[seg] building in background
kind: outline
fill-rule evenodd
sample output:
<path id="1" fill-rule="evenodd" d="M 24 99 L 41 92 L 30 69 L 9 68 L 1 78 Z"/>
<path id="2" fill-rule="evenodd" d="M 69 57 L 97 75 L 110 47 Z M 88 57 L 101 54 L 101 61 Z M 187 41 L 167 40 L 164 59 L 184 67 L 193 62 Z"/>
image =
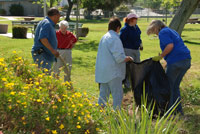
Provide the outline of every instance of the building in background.
<path id="1" fill-rule="evenodd" d="M 14 4 L 20 4 L 24 9 L 24 16 L 33 16 L 37 17 L 45 15 L 43 14 L 43 10 L 42 6 L 44 5 L 38 4 L 34 4 L 32 3 L 36 0 L 0 0 L 0 15 L 4 15 L 7 16 L 11 15 L 9 11 L 11 5 Z"/>

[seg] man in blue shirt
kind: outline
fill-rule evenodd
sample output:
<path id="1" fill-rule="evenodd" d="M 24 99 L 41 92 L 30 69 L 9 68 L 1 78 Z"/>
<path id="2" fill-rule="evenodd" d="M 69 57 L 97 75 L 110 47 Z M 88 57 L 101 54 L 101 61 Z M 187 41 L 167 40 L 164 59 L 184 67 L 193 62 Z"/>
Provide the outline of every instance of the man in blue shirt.
<path id="1" fill-rule="evenodd" d="M 99 44 L 99 45 L 96 62 L 95 77 L 97 83 L 100 83 L 100 94 L 98 102 L 103 108 L 109 97 L 110 93 L 112 94 L 113 100 L 113 105 L 114 109 L 122 107 L 121 106 L 121 104 L 123 96 L 122 81 L 125 77 L 125 62 L 132 61 L 132 57 L 128 56 L 125 55 L 122 43 L 120 39 L 118 34 L 120 30 L 121 26 L 121 24 L 118 18 L 113 18 L 109 20 L 108 30 L 109 30 L 102 38 Z"/>
<path id="2" fill-rule="evenodd" d="M 59 53 L 56 51 L 57 47 L 57 41 L 55 28 L 54 28 L 57 23 L 58 23 L 60 16 L 58 9 L 54 8 L 50 8 L 48 11 L 48 15 L 44 20 L 40 21 L 36 28 L 35 35 L 34 44 L 32 48 L 32 55 L 34 62 L 38 64 L 38 67 L 46 68 L 46 69 L 50 70 L 53 62 L 55 61 L 56 57 L 59 57 Z"/>

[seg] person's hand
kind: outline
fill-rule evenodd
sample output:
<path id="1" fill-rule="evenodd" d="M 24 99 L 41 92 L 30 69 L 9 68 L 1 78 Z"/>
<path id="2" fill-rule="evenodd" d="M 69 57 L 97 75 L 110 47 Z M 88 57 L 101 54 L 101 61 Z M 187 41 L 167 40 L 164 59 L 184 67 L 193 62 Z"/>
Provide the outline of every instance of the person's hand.
<path id="1" fill-rule="evenodd" d="M 133 58 L 130 56 L 126 56 L 125 61 L 125 62 L 132 61 L 133 61 Z"/>
<path id="2" fill-rule="evenodd" d="M 140 50 L 143 51 L 143 46 L 140 46 Z"/>
<path id="3" fill-rule="evenodd" d="M 152 60 L 155 61 L 159 61 L 163 58 L 159 55 L 157 56 L 152 57 Z"/>
<path id="4" fill-rule="evenodd" d="M 52 50 L 52 54 L 56 57 L 59 57 L 59 52 L 55 50 Z"/>

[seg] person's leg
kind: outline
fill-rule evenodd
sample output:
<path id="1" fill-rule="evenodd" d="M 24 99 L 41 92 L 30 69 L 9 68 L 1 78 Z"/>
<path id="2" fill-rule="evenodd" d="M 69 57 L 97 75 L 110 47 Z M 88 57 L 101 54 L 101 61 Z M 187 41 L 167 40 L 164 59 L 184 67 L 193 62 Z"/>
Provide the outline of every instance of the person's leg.
<path id="1" fill-rule="evenodd" d="M 65 52 L 63 56 L 64 59 L 68 67 L 68 71 L 64 68 L 65 75 L 64 76 L 64 81 L 70 81 L 71 79 L 71 75 L 72 61 L 72 56 L 71 49 L 67 49 L 66 51 L 65 49 Z"/>
<path id="2" fill-rule="evenodd" d="M 125 87 L 126 88 L 130 89 L 131 88 L 130 75 L 130 70 L 129 63 L 126 63 L 126 73 L 125 78 L 123 82 L 123 83 Z M 134 52 L 134 50 L 130 49 L 125 49 L 127 48 L 124 49 L 126 57 L 127 56 L 131 56 L 134 60 L 136 57 L 136 56 Z"/>
<path id="3" fill-rule="evenodd" d="M 34 61 L 34 63 L 38 64 L 38 68 L 42 68 L 45 69 L 45 68 L 49 70 L 49 74 L 50 73 L 51 65 L 52 67 L 52 62 L 47 60 L 44 56 L 43 53 L 39 54 L 32 52 L 32 57 Z"/>
<path id="4" fill-rule="evenodd" d="M 133 50 L 133 54 L 135 55 L 134 59 L 135 57 L 134 62 L 135 62 L 139 63 L 140 61 L 140 50 Z"/>
<path id="5" fill-rule="evenodd" d="M 191 62 L 187 63 L 183 61 L 181 61 L 176 63 L 175 63 L 171 65 L 168 65 L 167 67 L 166 74 L 168 78 L 170 86 L 170 97 L 169 108 L 173 106 L 177 100 L 178 103 L 181 99 L 179 85 L 180 87 L 180 83 L 184 75 L 189 68 L 190 67 L 190 63 Z M 181 103 L 177 106 L 177 110 L 183 114 L 183 112 L 182 108 Z"/>
<path id="6" fill-rule="evenodd" d="M 180 91 L 180 84 L 185 74 L 190 67 L 191 65 L 191 60 L 189 59 L 181 61 L 177 64 L 177 65 L 179 69 L 180 72 L 178 76 L 177 77 L 176 82 L 175 80 L 174 90 L 175 88 L 174 94 L 174 98 L 172 99 L 176 100 L 177 98 L 181 98 Z M 177 110 L 179 112 L 183 115 L 184 114 L 181 106 L 182 105 L 178 105 Z"/>
<path id="7" fill-rule="evenodd" d="M 57 78 L 59 78 L 60 70 L 60 69 L 63 65 L 62 61 L 61 61 L 58 57 L 56 62 L 54 62 L 53 67 L 54 76 Z M 60 50 L 56 50 L 60 53 L 59 54 L 61 53 Z"/>
<path id="8" fill-rule="evenodd" d="M 109 87 L 107 83 L 100 83 L 100 93 L 98 101 L 98 103 L 101 107 L 105 107 L 108 100 L 109 99 L 110 91 Z"/>
<path id="9" fill-rule="evenodd" d="M 108 83 L 113 99 L 113 108 L 116 109 L 120 109 L 121 107 L 121 105 L 123 97 L 122 81 L 122 79 L 120 78 L 116 78 L 112 80 Z"/>

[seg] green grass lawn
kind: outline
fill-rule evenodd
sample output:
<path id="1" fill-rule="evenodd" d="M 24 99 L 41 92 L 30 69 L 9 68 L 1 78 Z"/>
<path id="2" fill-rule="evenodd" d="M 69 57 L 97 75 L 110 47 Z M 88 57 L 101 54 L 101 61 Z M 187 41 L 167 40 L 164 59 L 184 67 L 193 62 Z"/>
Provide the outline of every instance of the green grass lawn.
<path id="1" fill-rule="evenodd" d="M 186 114 L 186 119 L 182 127 L 184 134 L 195 134 L 200 133 L 200 71 L 200 36 L 200 24 L 186 24 L 182 34 L 182 37 L 185 43 L 191 51 L 192 59 L 192 64 L 191 68 L 187 73 L 184 78 L 181 84 L 181 90 L 183 101 L 183 107 Z M 101 38 L 107 31 L 107 26 L 108 20 L 95 20 L 89 21 L 85 20 L 81 20 L 81 23 L 84 23 L 83 27 L 89 27 L 89 32 L 88 36 L 84 38 L 80 38 L 79 42 L 76 45 L 73 49 L 72 53 L 73 57 L 72 78 L 73 83 L 75 88 L 80 91 L 87 91 L 90 95 L 98 97 L 99 90 L 98 85 L 95 81 L 95 66 L 98 44 Z M 32 61 L 31 55 L 30 51 L 33 44 L 33 39 L 14 39 L 6 37 L 0 36 L 0 57 L 6 57 L 10 56 L 13 50 L 20 51 L 21 55 L 28 59 Z M 161 51 L 159 45 L 159 41 L 157 37 L 153 36 L 147 36 L 146 31 L 147 28 L 152 19 L 150 19 L 148 23 L 146 19 L 139 19 L 138 24 L 141 29 L 142 33 L 142 38 L 144 49 L 141 53 L 141 59 L 143 60 L 151 57 L 156 55 Z M 11 21 L 0 21 L 0 23 L 5 23 L 9 24 L 9 28 L 8 32 L 11 32 Z M 168 25 L 170 21 L 168 18 Z M 164 63 L 164 61 L 161 62 Z"/>

